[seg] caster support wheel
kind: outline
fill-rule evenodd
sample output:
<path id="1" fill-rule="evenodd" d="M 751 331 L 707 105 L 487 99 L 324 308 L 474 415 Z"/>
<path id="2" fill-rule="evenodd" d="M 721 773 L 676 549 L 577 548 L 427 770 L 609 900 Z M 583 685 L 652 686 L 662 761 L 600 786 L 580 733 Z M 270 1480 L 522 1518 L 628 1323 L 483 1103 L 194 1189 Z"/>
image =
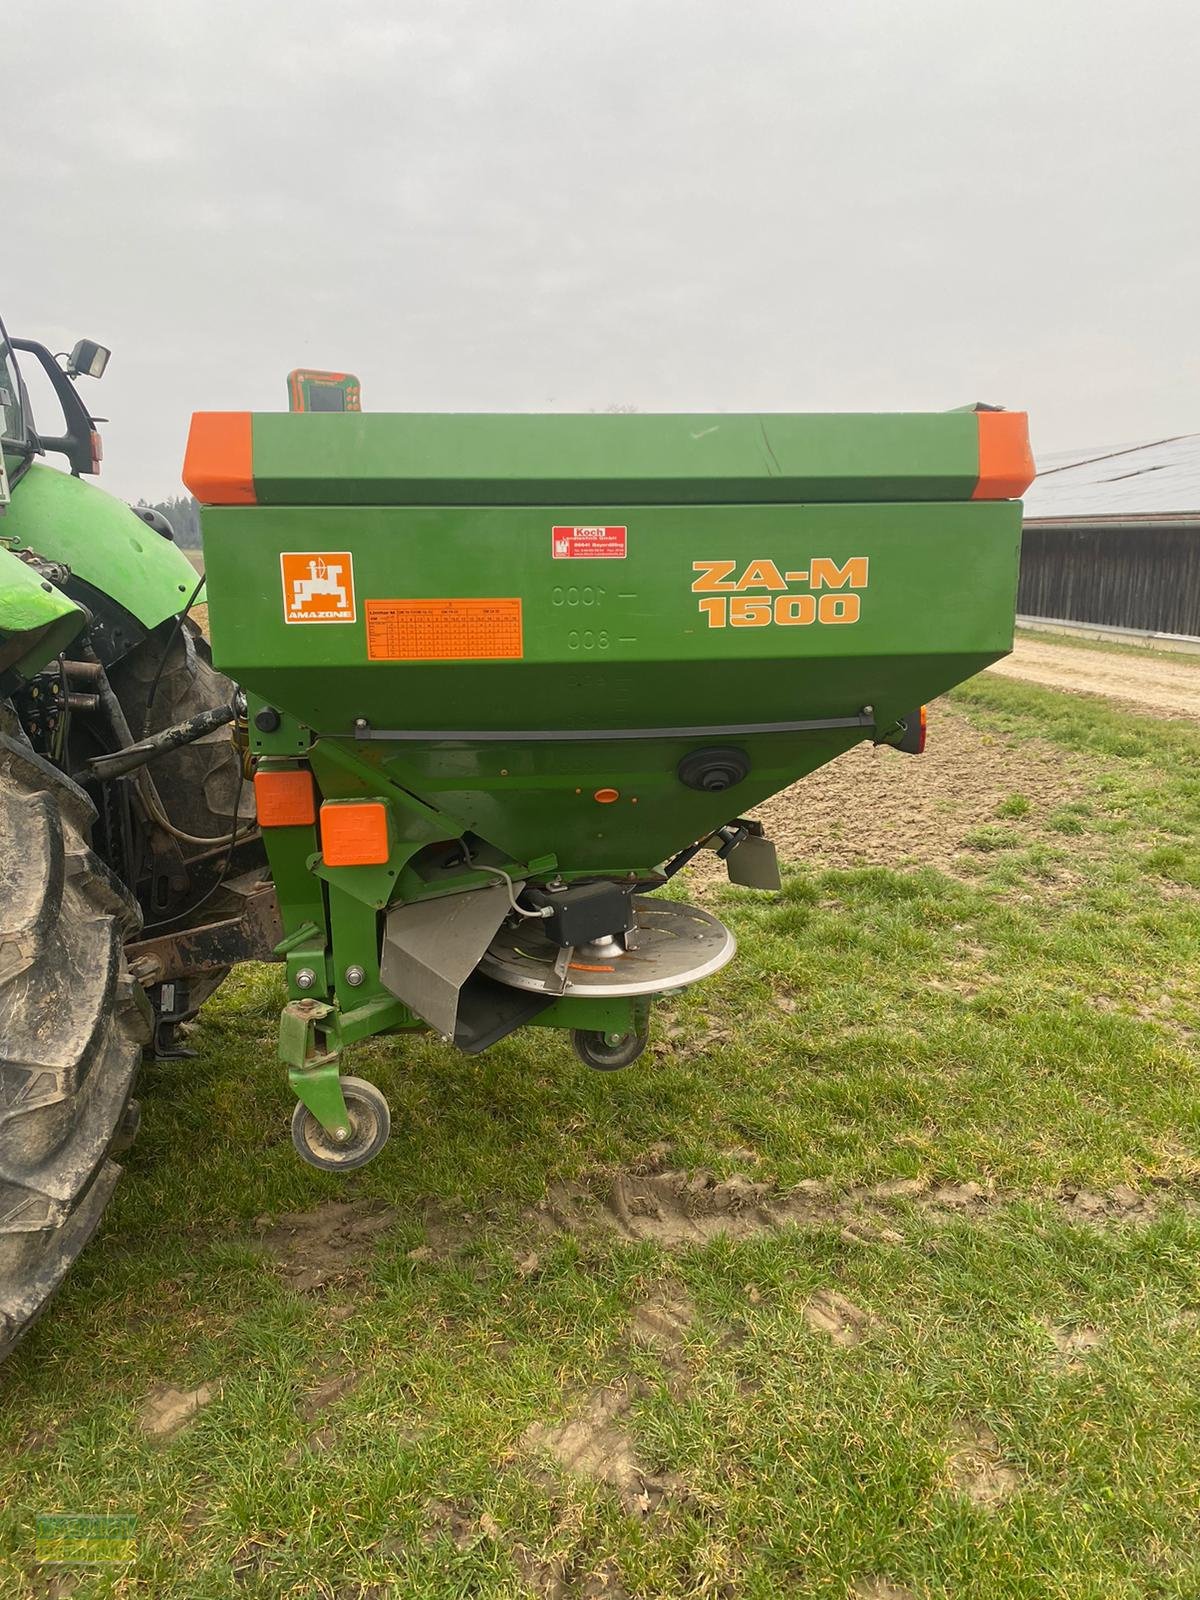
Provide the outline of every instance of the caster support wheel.
<path id="1" fill-rule="evenodd" d="M 356 1077 L 349 1076 L 339 1079 L 350 1122 L 348 1137 L 340 1139 L 323 1126 L 303 1102 L 297 1102 L 292 1117 L 292 1138 L 295 1149 L 304 1161 L 322 1170 L 339 1172 L 353 1170 L 368 1163 L 384 1145 L 390 1133 L 390 1115 L 386 1099 L 375 1085 Z"/>
<path id="2" fill-rule="evenodd" d="M 648 1041 L 648 1032 L 630 1032 L 623 1034 L 606 1033 L 599 1031 L 577 1029 L 572 1031 L 571 1042 L 576 1053 L 585 1064 L 594 1069 L 604 1071 L 618 1070 L 629 1066 L 642 1054 Z"/>

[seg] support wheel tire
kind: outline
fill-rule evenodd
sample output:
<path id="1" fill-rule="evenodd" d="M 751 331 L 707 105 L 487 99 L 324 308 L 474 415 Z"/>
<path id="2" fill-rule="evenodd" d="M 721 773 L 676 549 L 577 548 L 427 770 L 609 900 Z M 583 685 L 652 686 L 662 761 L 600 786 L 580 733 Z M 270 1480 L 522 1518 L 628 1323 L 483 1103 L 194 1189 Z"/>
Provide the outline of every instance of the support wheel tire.
<path id="1" fill-rule="evenodd" d="M 572 1045 L 579 1058 L 588 1066 L 596 1070 L 611 1071 L 626 1068 L 641 1056 L 649 1039 L 646 1032 L 630 1032 L 617 1037 L 599 1031 L 576 1029 L 571 1034 Z"/>
<path id="2" fill-rule="evenodd" d="M 89 845 L 96 813 L 84 792 L 15 736 L 0 732 L 0 1359 L 34 1323 L 96 1228 L 121 1169 L 111 1157 L 137 1126 L 129 1111 L 131 1085 L 150 1031 L 150 1009 L 143 991 L 129 974 L 122 943 L 141 927 L 137 905 Z"/>
<path id="3" fill-rule="evenodd" d="M 376 1085 L 356 1077 L 342 1077 L 340 1082 L 350 1121 L 350 1137 L 340 1142 L 324 1127 L 303 1102 L 297 1102 L 292 1117 L 292 1140 L 298 1155 L 310 1165 L 326 1171 L 343 1172 L 360 1168 L 376 1156 L 388 1139 L 390 1131 L 390 1114 L 386 1099 Z"/>

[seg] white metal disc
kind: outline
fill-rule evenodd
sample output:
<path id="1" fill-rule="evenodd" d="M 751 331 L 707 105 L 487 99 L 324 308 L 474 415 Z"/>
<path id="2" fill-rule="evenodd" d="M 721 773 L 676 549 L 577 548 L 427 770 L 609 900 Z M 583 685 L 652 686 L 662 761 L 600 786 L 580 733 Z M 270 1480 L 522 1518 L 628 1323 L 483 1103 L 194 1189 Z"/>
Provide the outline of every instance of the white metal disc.
<path id="1" fill-rule="evenodd" d="M 508 986 L 539 992 L 599 998 L 637 996 L 687 986 L 717 971 L 729 962 L 736 950 L 736 940 L 718 919 L 696 906 L 638 895 L 632 899 L 637 923 L 634 948 L 625 949 L 617 939 L 577 947 L 567 967 L 563 987 L 554 965 L 561 952 L 531 919 L 501 929 L 480 962 L 479 971 Z"/>

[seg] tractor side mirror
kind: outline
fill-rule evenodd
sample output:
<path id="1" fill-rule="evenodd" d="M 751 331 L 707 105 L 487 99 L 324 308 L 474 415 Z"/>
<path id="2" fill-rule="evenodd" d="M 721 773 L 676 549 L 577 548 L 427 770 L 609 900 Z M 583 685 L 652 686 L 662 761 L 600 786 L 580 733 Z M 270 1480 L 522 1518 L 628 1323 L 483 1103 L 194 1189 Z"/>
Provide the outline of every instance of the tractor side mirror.
<path id="1" fill-rule="evenodd" d="M 82 339 L 76 343 L 68 357 L 65 370 L 70 377 L 86 376 L 97 379 L 103 376 L 111 353 L 109 349 L 93 341 Z"/>
<path id="2" fill-rule="evenodd" d="M 102 452 L 100 435 L 72 380 L 69 368 L 62 367 L 46 347 L 34 341 L 13 337 L 9 342 L 14 350 L 30 354 L 38 361 L 51 385 L 62 412 L 64 432 L 56 436 L 49 435 L 34 426 L 37 443 L 42 450 L 66 456 L 73 475 L 99 474 Z M 99 370 L 103 372 L 108 353 L 103 347 L 92 345 L 93 352 L 104 351 Z M 78 344 L 70 360 L 81 350 Z"/>

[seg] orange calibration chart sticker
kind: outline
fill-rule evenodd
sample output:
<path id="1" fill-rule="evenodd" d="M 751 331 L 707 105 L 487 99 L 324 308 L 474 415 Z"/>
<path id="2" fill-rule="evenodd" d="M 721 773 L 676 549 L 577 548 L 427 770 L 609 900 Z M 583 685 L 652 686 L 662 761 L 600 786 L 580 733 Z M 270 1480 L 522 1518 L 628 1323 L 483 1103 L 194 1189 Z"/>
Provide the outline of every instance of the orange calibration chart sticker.
<path id="1" fill-rule="evenodd" d="M 349 552 L 282 552 L 280 556 L 285 623 L 319 623 L 354 622 L 356 618 L 352 557 Z"/>
<path id="2" fill-rule="evenodd" d="M 522 603 L 519 598 L 475 598 L 469 599 L 367 600 L 365 604 L 368 659 L 389 661 L 416 660 L 516 659 L 523 657 Z"/>

